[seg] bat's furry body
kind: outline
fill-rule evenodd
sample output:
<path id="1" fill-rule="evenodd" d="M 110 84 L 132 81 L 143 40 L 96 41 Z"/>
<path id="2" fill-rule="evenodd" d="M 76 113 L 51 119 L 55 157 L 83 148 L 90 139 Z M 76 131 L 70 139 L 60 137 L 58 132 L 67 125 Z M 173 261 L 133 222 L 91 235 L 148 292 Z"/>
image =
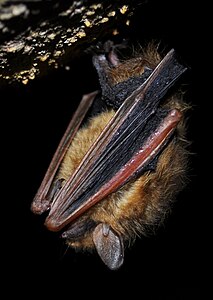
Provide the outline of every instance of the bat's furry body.
<path id="1" fill-rule="evenodd" d="M 68 245 L 76 249 L 83 250 L 90 250 L 97 249 L 104 262 L 112 269 L 118 268 L 124 262 L 122 257 L 118 263 L 114 261 L 117 254 L 123 257 L 123 247 L 130 246 L 137 236 L 146 235 L 153 231 L 164 220 L 165 216 L 169 211 L 177 193 L 185 187 L 188 155 L 187 144 L 185 136 L 186 127 L 185 120 L 185 112 L 188 108 L 188 105 L 184 103 L 181 93 L 176 93 L 164 98 L 159 105 L 163 108 L 170 109 L 176 109 L 180 112 L 182 117 L 169 141 L 158 156 L 155 167 L 144 171 L 138 178 L 131 180 L 126 184 L 91 207 L 75 220 L 66 226 L 66 230 L 62 236 L 67 239 Z M 89 118 L 86 122 L 78 131 L 74 137 L 57 174 L 57 180 L 60 179 L 67 181 L 80 164 L 85 155 L 109 122 L 115 114 L 115 108 L 108 106 L 99 113 Z M 103 76 L 107 77 L 107 83 L 112 87 L 131 78 L 134 83 L 147 69 L 152 70 L 160 63 L 161 59 L 156 49 L 153 45 L 149 45 L 143 52 L 131 59 L 121 62 L 117 58 L 112 50 L 109 54 L 109 60 L 112 64 L 107 67 Z M 114 244 L 119 250 L 109 258 L 107 253 L 111 251 Z M 103 241 L 105 236 L 109 238 L 108 242 Z M 101 229 L 98 224 L 104 224 Z M 99 78 L 103 75 L 99 73 Z"/>
<path id="2" fill-rule="evenodd" d="M 148 230 L 150 233 L 150 226 L 156 225 L 163 219 L 170 208 L 170 205 L 174 199 L 176 194 L 184 187 L 186 171 L 188 152 L 186 149 L 185 132 L 185 124 L 183 119 L 177 127 L 176 134 L 167 147 L 160 156 L 158 160 L 156 171 L 148 171 L 135 181 L 127 184 L 116 192 L 112 194 L 89 210 L 82 218 L 85 224 L 87 219 L 94 220 L 95 224 L 102 223 L 109 224 L 114 231 L 120 233 L 127 244 L 141 234 L 146 235 Z M 59 178 L 63 178 L 67 180 L 77 167 L 90 147 L 95 141 L 114 114 L 113 110 L 109 109 L 88 121 L 87 125 L 80 129 L 73 141 L 64 160 L 60 171 Z M 143 73 L 145 67 L 154 69 L 160 61 L 156 48 L 149 47 L 142 55 L 124 62 L 113 69 L 109 70 L 109 77 L 113 84 L 121 82 L 132 76 L 137 76 Z M 92 231 L 88 231 L 78 239 L 70 240 L 67 241 L 70 246 L 79 248 L 93 249 L 94 245 L 92 237 Z M 176 108 L 182 112 L 186 111 L 187 105 L 181 100 L 181 94 L 177 94 L 170 97 L 164 105 L 170 108 Z"/>

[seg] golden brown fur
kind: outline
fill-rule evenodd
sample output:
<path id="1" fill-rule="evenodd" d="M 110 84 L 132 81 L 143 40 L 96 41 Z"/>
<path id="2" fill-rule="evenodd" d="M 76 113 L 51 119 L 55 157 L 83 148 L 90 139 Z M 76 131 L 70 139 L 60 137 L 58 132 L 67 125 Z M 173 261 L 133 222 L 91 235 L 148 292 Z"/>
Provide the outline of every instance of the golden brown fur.
<path id="1" fill-rule="evenodd" d="M 158 160 L 156 171 L 148 171 L 135 181 L 129 183 L 116 192 L 110 195 L 105 199 L 93 207 L 84 215 L 98 223 L 103 222 L 108 224 L 123 237 L 125 244 L 130 244 L 138 236 L 145 235 L 164 219 L 170 208 L 172 202 L 175 198 L 176 194 L 184 187 L 187 163 L 188 152 L 186 148 L 187 144 L 185 140 L 185 130 L 184 113 L 188 106 L 182 101 L 181 96 L 177 94 L 164 101 L 164 105 L 173 108 L 177 108 L 183 112 L 183 120 L 179 123 L 174 137 L 161 154 Z M 59 176 L 66 179 L 72 174 L 91 145 L 102 131 L 114 114 L 113 110 L 109 110 L 99 115 L 90 120 L 87 125 L 78 132 L 64 160 Z M 122 63 L 111 70 L 111 77 L 114 84 L 124 80 L 131 76 L 135 76 L 142 73 L 145 67 L 153 68 L 160 62 L 160 57 L 155 48 L 151 45 L 142 55 Z M 91 232 L 87 232 L 81 240 L 73 241 L 68 241 L 69 245 L 76 248 L 89 249 L 94 248 Z"/>

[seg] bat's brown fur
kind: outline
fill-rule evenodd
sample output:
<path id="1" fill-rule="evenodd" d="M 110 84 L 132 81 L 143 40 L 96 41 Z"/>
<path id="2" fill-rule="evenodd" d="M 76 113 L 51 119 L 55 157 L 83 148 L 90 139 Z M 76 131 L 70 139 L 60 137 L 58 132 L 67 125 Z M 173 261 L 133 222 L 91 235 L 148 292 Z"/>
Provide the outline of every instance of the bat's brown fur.
<path id="1" fill-rule="evenodd" d="M 126 244 L 130 244 L 139 235 L 146 235 L 155 225 L 160 223 L 168 212 L 176 195 L 184 187 L 187 164 L 188 152 L 186 148 L 187 144 L 185 140 L 185 128 L 184 113 L 188 106 L 182 100 L 182 96 L 177 94 L 171 97 L 162 104 L 171 108 L 178 108 L 183 114 L 182 120 L 178 125 L 174 136 L 167 146 L 161 154 L 158 160 L 156 171 L 148 171 L 135 181 L 127 184 L 90 209 L 83 217 L 93 220 L 97 223 L 108 223 L 114 231 L 120 234 Z M 113 110 L 109 110 L 91 119 L 84 128 L 78 131 L 68 151 L 61 168 L 59 176 L 66 179 L 73 173 L 92 144 L 115 113 Z M 116 67 L 111 69 L 110 74 L 111 81 L 114 84 L 124 80 L 132 76 L 136 76 L 144 72 L 144 67 L 154 68 L 159 63 L 161 58 L 153 46 L 149 46 L 146 51 L 137 57 L 129 60 L 120 64 Z M 84 249 L 94 249 L 94 244 L 92 238 L 92 232 L 85 232 L 84 236 L 77 240 L 71 240 L 67 243 L 72 247 Z"/>

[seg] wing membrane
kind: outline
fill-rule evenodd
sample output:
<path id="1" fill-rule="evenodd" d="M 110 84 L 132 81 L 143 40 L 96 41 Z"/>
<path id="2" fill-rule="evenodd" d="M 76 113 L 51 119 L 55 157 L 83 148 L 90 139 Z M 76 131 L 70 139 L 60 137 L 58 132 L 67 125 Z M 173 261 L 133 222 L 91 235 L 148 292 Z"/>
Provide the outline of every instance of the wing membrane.
<path id="1" fill-rule="evenodd" d="M 90 149 L 75 172 L 65 184 L 52 203 L 49 215 L 46 220 L 45 224 L 51 230 L 56 231 L 61 229 L 95 204 L 120 187 L 132 178 L 132 176 L 148 164 L 163 147 L 174 130 L 181 117 L 180 113 L 176 110 L 164 113 L 163 118 L 158 108 L 160 100 L 179 77 L 186 69 L 176 61 L 174 50 L 171 50 L 160 63 L 144 83 L 126 99 L 104 130 L 95 143 Z M 150 125 L 147 131 L 147 125 L 153 120 L 155 120 L 155 125 Z M 132 148 L 127 151 L 130 139 Z M 161 119 L 157 123 L 156 119 Z M 112 165 L 116 166 L 112 169 Z"/>
<path id="2" fill-rule="evenodd" d="M 33 200 L 31 208 L 34 213 L 40 214 L 49 209 L 51 202 L 52 202 L 51 191 L 53 188 L 53 183 L 55 176 L 62 161 L 72 141 L 82 122 L 94 99 L 98 92 L 94 92 L 83 96 L 81 101 L 68 126 L 65 133 L 62 138 L 50 164 L 42 182 Z"/>

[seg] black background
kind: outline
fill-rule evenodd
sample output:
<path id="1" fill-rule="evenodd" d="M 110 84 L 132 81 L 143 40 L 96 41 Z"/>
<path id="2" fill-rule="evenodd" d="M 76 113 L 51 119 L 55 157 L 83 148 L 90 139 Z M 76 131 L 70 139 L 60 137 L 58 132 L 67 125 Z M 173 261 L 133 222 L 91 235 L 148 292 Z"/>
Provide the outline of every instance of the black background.
<path id="1" fill-rule="evenodd" d="M 8 293 L 15 291 L 16 295 L 45 295 L 54 296 L 58 291 L 62 297 L 80 297 L 86 294 L 87 297 L 124 296 L 129 293 L 142 299 L 200 299 L 198 287 L 202 278 L 203 258 L 202 223 L 202 204 L 198 196 L 201 192 L 201 137 L 200 116 L 203 108 L 201 102 L 198 85 L 199 74 L 198 67 L 199 47 L 202 43 L 202 39 L 199 29 L 198 15 L 195 5 L 183 0 L 177 1 L 149 1 L 138 7 L 127 36 L 131 44 L 142 44 L 153 39 L 160 40 L 167 48 L 175 48 L 177 52 L 189 69 L 182 79 L 185 84 L 185 99 L 194 106 L 189 114 L 188 127 L 188 139 L 192 141 L 191 150 L 190 181 L 187 187 L 179 196 L 170 216 L 156 236 L 138 239 L 132 249 L 126 251 L 124 265 L 117 271 L 109 271 L 96 255 L 76 253 L 72 249 L 68 249 L 58 234 L 47 231 L 43 225 L 44 217 L 34 216 L 30 210 L 31 202 L 39 186 L 53 153 L 82 94 L 94 91 L 98 86 L 97 77 L 91 62 L 91 56 L 85 55 L 74 62 L 70 71 L 60 69 L 42 79 L 33 81 L 28 86 L 9 87 L 1 91 L 1 98 L 5 100 L 6 107 L 2 112 L 2 118 L 5 117 L 3 135 L 6 141 L 6 150 L 9 156 L 6 160 L 3 156 L 3 161 L 7 166 L 7 173 L 2 175 L 10 185 L 2 199 L 6 207 L 2 211 L 2 219 L 6 218 L 2 230 L 7 239 L 1 246 L 6 254 L 2 256 L 2 263 L 6 263 L 6 270 L 4 274 L 7 281 L 11 283 Z"/>

